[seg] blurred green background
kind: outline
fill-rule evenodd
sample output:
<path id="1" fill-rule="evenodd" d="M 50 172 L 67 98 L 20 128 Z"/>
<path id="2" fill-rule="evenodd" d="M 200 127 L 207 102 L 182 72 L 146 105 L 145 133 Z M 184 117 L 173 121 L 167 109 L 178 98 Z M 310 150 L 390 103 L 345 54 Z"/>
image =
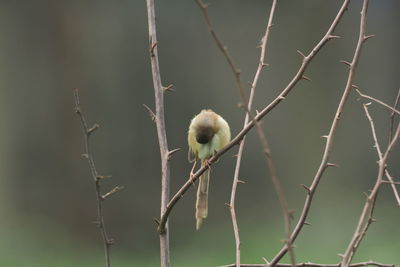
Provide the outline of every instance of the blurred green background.
<path id="1" fill-rule="evenodd" d="M 99 172 L 114 178 L 104 182 L 104 192 L 116 185 L 125 185 L 125 190 L 109 198 L 104 205 L 107 228 L 117 244 L 111 248 L 113 266 L 155 266 L 159 265 L 158 240 L 153 219 L 159 216 L 160 175 L 158 146 L 155 128 L 142 104 L 154 107 L 154 98 L 148 54 L 148 39 L 145 1 L 69 0 L 10 1 L 2 0 L 0 4 L 0 111 L 1 123 L 0 250 L 1 266 L 18 267 L 104 266 L 101 234 L 92 222 L 96 219 L 95 192 L 87 164 L 79 155 L 84 152 L 83 137 L 78 118 L 73 111 L 73 88 L 80 88 L 82 107 L 90 124 L 97 122 L 102 127 L 92 136 L 93 152 Z M 176 92 L 166 94 L 166 122 L 170 148 L 183 148 L 171 160 L 171 194 L 187 180 L 191 166 L 187 161 L 186 131 L 191 118 L 203 108 L 212 108 L 229 122 L 234 136 L 241 128 L 245 112 L 237 106 L 239 95 L 232 73 L 210 36 L 200 11 L 195 1 L 156 1 L 156 9 L 161 70 L 164 85 L 174 83 Z M 351 60 L 358 35 L 361 0 L 353 0 L 335 32 L 344 38 L 330 42 L 313 61 L 306 72 L 313 82 L 301 81 L 285 100 L 265 118 L 262 125 L 269 139 L 281 182 L 296 222 L 306 195 L 300 184 L 310 184 L 321 159 L 324 143 L 320 136 L 327 133 L 345 83 L 347 69 L 339 60 Z M 370 132 L 358 95 L 354 92 L 350 97 L 339 127 L 331 157 L 341 167 L 327 170 L 316 194 L 308 219 L 312 226 L 304 228 L 296 242 L 295 254 L 298 262 L 336 263 L 348 244 L 364 202 L 364 192 L 372 188 L 377 174 L 377 159 Z M 195 193 L 192 188 L 176 206 L 170 217 L 171 261 L 173 266 L 201 267 L 228 264 L 234 261 L 234 239 L 229 211 L 225 203 L 229 203 L 236 148 L 226 154 L 213 169 L 209 217 L 199 232 L 195 231 L 194 209 Z M 270 65 L 262 74 L 256 93 L 254 107 L 260 109 L 271 101 L 289 82 L 301 63 L 297 49 L 308 53 L 327 30 L 342 1 L 282 1 L 278 3 L 266 61 Z M 242 262 L 263 263 L 262 257 L 269 259 L 279 250 L 285 237 L 283 219 L 256 134 L 251 131 L 247 140 L 240 176 L 247 183 L 239 186 L 237 194 L 237 211 L 242 243 Z M 368 16 L 367 33 L 377 35 L 365 44 L 355 79 L 362 91 L 392 104 L 400 84 L 399 0 L 371 1 Z M 252 80 L 260 54 L 256 47 L 265 29 L 271 1 L 211 1 L 210 15 L 218 32 L 241 70 L 243 82 Z M 354 260 L 370 260 L 400 264 L 399 211 L 391 191 L 386 184 L 379 193 L 376 210 L 377 223 L 372 225 Z M 390 112 L 375 104 L 370 107 L 382 146 L 387 144 Z M 393 176 L 400 178 L 400 150 L 398 145 L 388 165 Z"/>

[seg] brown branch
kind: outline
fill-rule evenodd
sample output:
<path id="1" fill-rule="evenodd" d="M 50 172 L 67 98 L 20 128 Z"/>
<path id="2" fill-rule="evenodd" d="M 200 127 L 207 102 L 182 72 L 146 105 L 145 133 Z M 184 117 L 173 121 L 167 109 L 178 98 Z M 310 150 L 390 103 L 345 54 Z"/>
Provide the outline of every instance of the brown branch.
<path id="1" fill-rule="evenodd" d="M 362 262 L 350 264 L 349 267 L 357 267 L 368 266 L 387 267 L 395 267 L 395 265 L 393 264 L 386 264 L 380 263 L 373 261 L 368 261 L 366 262 Z M 309 263 L 298 263 L 294 266 L 299 267 L 341 267 L 341 264 L 323 264 L 313 263 L 307 262 Z M 241 264 L 240 267 L 261 267 L 265 266 L 265 264 Z M 275 267 L 292 267 L 292 265 L 290 264 L 286 264 L 278 263 L 273 266 Z M 236 267 L 236 265 L 234 264 L 229 264 L 231 265 L 217 266 L 220 267 Z"/>
<path id="2" fill-rule="evenodd" d="M 368 107 L 369 104 L 364 104 L 363 107 L 367 118 L 370 124 L 371 129 L 374 142 L 374 147 L 376 148 L 378 156 L 380 161 L 382 160 L 382 154 L 378 140 L 373 120 L 369 112 Z M 386 168 L 385 169 L 385 175 L 388 179 L 389 181 L 398 205 L 400 208 L 400 197 L 396 187 L 396 185 L 393 178 L 390 174 Z"/>
<path id="3" fill-rule="evenodd" d="M 241 71 L 238 69 L 234 63 L 233 59 L 228 50 L 227 46 L 225 46 L 215 31 L 210 17 L 208 13 L 208 4 L 206 4 L 201 0 L 196 0 L 196 2 L 200 8 L 206 21 L 208 29 L 212 37 L 220 50 L 226 59 L 228 64 L 230 67 L 235 77 L 235 80 L 238 87 L 242 103 L 241 104 L 242 107 L 247 102 L 246 99 L 243 86 L 240 75 L 241 75 Z"/>
<path id="4" fill-rule="evenodd" d="M 308 189 L 306 199 L 301 213 L 297 223 L 290 237 L 290 242 L 293 243 L 303 227 L 306 223 L 306 220 L 310 209 L 314 194 L 321 179 L 325 171 L 329 165 L 329 158 L 337 128 L 339 122 L 352 87 L 353 78 L 360 54 L 362 45 L 365 40 L 365 25 L 364 16 L 362 16 L 360 26 L 360 35 L 354 54 L 352 61 L 349 67 L 349 71 L 346 85 L 334 117 L 329 133 L 326 137 L 326 144 L 320 165 L 313 180 L 311 185 Z M 347 8 L 349 1 L 345 0 L 327 33 L 321 41 L 320 43 L 322 43 L 325 37 L 328 40 L 343 14 Z M 267 266 L 273 266 L 278 263 L 281 258 L 287 253 L 288 249 L 287 247 L 283 247 L 270 262 Z"/>
<path id="5" fill-rule="evenodd" d="M 344 0 L 342 5 L 335 18 L 324 36 L 310 52 L 307 56 L 303 58 L 302 63 L 297 72 L 289 83 L 274 100 L 260 111 L 231 141 L 231 142 L 209 159 L 209 164 L 211 165 L 219 159 L 224 154 L 242 141 L 245 136 L 255 125 L 259 121 L 279 104 L 284 100 L 294 87 L 301 79 L 306 69 L 313 59 L 329 40 L 335 39 L 332 34 L 346 10 L 350 0 Z M 205 172 L 208 166 L 204 166 L 197 171 L 175 194 L 171 199 L 160 219 L 159 229 L 163 228 L 167 220 L 169 215 L 173 208 L 195 181 L 199 178 L 201 174 Z M 283 248 L 279 259 L 288 251 Z M 250 94 L 249 101 L 252 97 Z"/>
<path id="6" fill-rule="evenodd" d="M 374 186 L 369 195 L 368 195 L 352 238 L 348 245 L 346 250 L 342 257 L 341 265 L 345 267 L 349 266 L 352 259 L 359 245 L 366 233 L 370 225 L 373 221 L 372 217 L 375 205 L 376 198 L 380 188 L 383 182 L 383 177 L 385 174 L 386 166 L 388 158 L 394 146 L 398 140 L 400 136 L 400 123 L 399 123 L 394 135 L 385 152 L 379 156 L 379 168 L 376 181 Z M 367 105 L 364 105 L 364 109 L 367 117 L 370 123 L 373 136 L 375 144 L 377 147 L 378 155 L 380 151 L 377 141 L 375 130 L 372 119 L 368 111 Z M 364 7 L 365 13 L 368 4 L 368 0 L 364 0 Z"/>
<path id="7" fill-rule="evenodd" d="M 380 100 L 370 96 L 362 93 L 357 89 L 356 88 L 357 93 L 362 97 L 373 101 L 383 106 L 384 106 L 392 111 L 392 113 L 397 113 L 395 114 L 400 115 L 400 111 L 395 108 L 394 108 Z"/>
<path id="8" fill-rule="evenodd" d="M 158 44 L 156 30 L 154 0 L 146 0 L 147 4 L 149 39 L 149 48 L 151 64 L 153 83 L 155 95 L 155 106 L 156 108 L 155 117 L 161 160 L 161 209 L 160 213 L 161 215 L 165 214 L 169 197 L 170 172 L 169 159 L 170 154 L 168 148 L 165 123 L 164 114 L 164 92 L 166 91 L 163 86 L 162 87 L 158 56 Z M 158 229 L 160 241 L 160 255 L 161 267 L 170 267 L 170 256 L 168 223 L 166 219 L 164 223 L 159 225 Z"/>
<path id="9" fill-rule="evenodd" d="M 101 193 L 101 187 L 100 182 L 103 178 L 112 177 L 99 175 L 95 164 L 91 150 L 90 143 L 90 136 L 95 130 L 99 128 L 99 124 L 95 124 L 89 128 L 80 106 L 80 102 L 78 89 L 74 89 L 75 107 L 75 113 L 79 116 L 84 136 L 85 150 L 84 158 L 87 160 L 95 186 L 97 205 L 97 223 L 102 237 L 104 249 L 106 265 L 107 267 L 111 267 L 110 248 L 113 243 L 114 245 L 114 240 L 108 237 L 106 229 L 103 211 L 103 202 L 105 198 Z"/>
<path id="10" fill-rule="evenodd" d="M 390 116 L 391 124 L 390 122 L 390 126 L 389 143 L 392 140 L 394 128 L 395 117 L 395 113 L 393 110 Z M 397 108 L 398 103 L 399 105 L 400 95 L 400 88 L 399 88 L 394 104 L 394 108 Z"/>

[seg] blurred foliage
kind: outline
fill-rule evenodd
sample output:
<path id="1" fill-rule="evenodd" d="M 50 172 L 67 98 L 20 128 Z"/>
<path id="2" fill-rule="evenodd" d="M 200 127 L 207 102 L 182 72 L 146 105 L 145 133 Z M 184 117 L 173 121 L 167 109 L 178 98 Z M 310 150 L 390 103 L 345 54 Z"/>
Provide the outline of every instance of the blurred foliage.
<path id="1" fill-rule="evenodd" d="M 148 43 L 145 1 L 70 0 L 10 1 L 4 0 L 0 2 L 0 111 L 1 127 L 0 246 L 1 265 L 10 267 L 51 266 L 100 266 L 104 264 L 101 240 L 98 230 L 92 223 L 96 218 L 95 195 L 87 164 L 79 157 L 83 150 L 83 138 L 78 119 L 73 111 L 73 88 L 80 88 L 82 107 L 90 123 L 98 122 L 101 126 L 92 139 L 94 157 L 101 175 L 113 174 L 113 179 L 104 182 L 104 191 L 120 184 L 127 188 L 105 202 L 106 222 L 110 233 L 117 241 L 111 252 L 114 266 L 158 266 L 158 239 L 153 219 L 159 215 L 159 153 L 155 128 L 142 104 L 153 107 L 154 99 L 148 55 Z M 172 194 L 186 181 L 191 166 L 186 159 L 186 132 L 190 120 L 201 108 L 212 108 L 228 120 L 234 134 L 241 130 L 244 114 L 238 106 L 239 94 L 228 66 L 210 37 L 200 11 L 194 1 L 156 1 L 161 69 L 164 85 L 174 83 L 176 92 L 166 95 L 166 121 L 170 148 L 183 148 L 172 158 Z M 346 79 L 347 68 L 338 60 L 351 58 L 357 37 L 361 0 L 353 0 L 336 33 L 344 38 L 329 43 L 306 70 L 313 82 L 301 81 L 283 103 L 265 118 L 263 125 L 269 139 L 285 193 L 297 220 L 306 194 L 299 184 L 309 184 L 319 164 L 324 143 L 320 136 L 327 133 Z M 338 254 L 344 251 L 353 231 L 364 201 L 363 193 L 372 187 L 377 173 L 376 156 L 369 127 L 356 92 L 350 98 L 339 127 L 331 158 L 340 168 L 327 170 L 310 211 L 311 227 L 304 228 L 297 241 L 295 251 L 298 261 L 339 262 Z M 173 266 L 213 266 L 234 262 L 234 241 L 229 212 L 224 203 L 229 202 L 234 162 L 235 149 L 225 155 L 213 169 L 209 216 L 200 232 L 194 230 L 194 190 L 190 190 L 174 209 L 170 217 L 171 240 L 171 259 Z M 261 109 L 284 88 L 299 66 L 301 60 L 295 50 L 308 52 L 323 35 L 342 1 L 279 1 L 267 54 L 268 68 L 263 73 L 256 92 L 255 108 Z M 256 134 L 252 132 L 248 136 L 240 177 L 246 184 L 239 186 L 237 197 L 237 210 L 242 241 L 242 261 L 260 263 L 263 257 L 270 258 L 280 249 L 284 235 L 283 220 Z M 368 16 L 368 33 L 377 35 L 364 46 L 355 81 L 362 91 L 392 104 L 400 83 L 398 72 L 400 68 L 399 1 L 371 1 Z M 210 13 L 216 29 L 242 71 L 242 81 L 251 80 L 258 62 L 258 44 L 266 24 L 270 1 L 211 1 Z M 400 264 L 398 223 L 400 216 L 391 191 L 385 185 L 378 199 L 376 211 L 377 223 L 372 225 L 355 259 Z M 387 144 L 390 113 L 374 103 L 371 108 L 382 146 Z M 399 146 L 389 161 L 392 175 L 400 178 Z"/>

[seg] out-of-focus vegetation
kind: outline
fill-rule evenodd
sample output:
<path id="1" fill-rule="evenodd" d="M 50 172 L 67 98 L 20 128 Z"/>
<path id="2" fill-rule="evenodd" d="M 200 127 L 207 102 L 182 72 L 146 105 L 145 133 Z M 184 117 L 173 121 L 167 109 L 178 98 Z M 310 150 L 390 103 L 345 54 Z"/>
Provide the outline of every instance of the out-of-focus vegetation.
<path id="1" fill-rule="evenodd" d="M 0 183 L 0 265 L 10 267 L 102 266 L 104 262 L 100 235 L 93 222 L 96 218 L 95 195 L 87 164 L 79 157 L 84 150 L 81 128 L 73 109 L 73 88 L 80 88 L 82 105 L 89 122 L 98 122 L 101 127 L 92 137 L 93 151 L 98 169 L 104 175 L 112 174 L 113 178 L 104 182 L 105 190 L 117 185 L 125 186 L 125 190 L 109 198 L 104 204 L 107 227 L 116 244 L 112 249 L 113 266 L 158 266 L 158 239 L 153 219 L 159 215 L 159 153 L 155 128 L 142 104 L 153 106 L 153 92 L 148 55 L 146 10 L 144 1 L 4 1 L 0 1 L 0 118 L 1 124 Z M 241 129 L 244 113 L 237 105 L 240 98 L 231 72 L 209 35 L 201 13 L 194 1 L 156 1 L 161 71 L 164 85 L 175 84 L 175 92 L 166 95 L 166 118 L 169 147 L 183 149 L 172 158 L 172 194 L 186 181 L 191 167 L 186 156 L 186 132 L 190 120 L 201 108 L 212 108 L 229 121 L 234 135 Z M 306 74 L 312 78 L 312 82 L 301 81 L 287 99 L 265 118 L 263 125 L 269 139 L 283 188 L 297 220 L 306 194 L 299 184 L 309 184 L 318 166 L 324 143 L 320 136 L 327 133 L 345 82 L 347 69 L 339 60 L 350 60 L 357 40 L 361 0 L 353 1 L 335 33 L 343 37 L 328 44 L 311 64 Z M 377 172 L 377 157 L 359 97 L 355 92 L 350 98 L 339 127 L 331 159 L 341 167 L 326 171 L 316 195 L 308 220 L 313 225 L 304 229 L 297 240 L 295 252 L 298 261 L 333 263 L 340 261 L 337 254 L 343 252 L 353 232 L 364 201 L 363 192 L 372 188 Z M 172 266 L 214 266 L 234 262 L 234 241 L 229 211 L 224 203 L 229 202 L 235 154 L 233 149 L 214 166 L 211 184 L 209 217 L 200 231 L 195 232 L 194 207 L 194 190 L 190 190 L 174 209 L 170 218 Z M 261 109 L 280 92 L 295 73 L 301 60 L 296 50 L 308 52 L 323 35 L 336 13 L 341 1 L 279 1 L 267 53 L 268 69 L 263 72 L 256 94 L 255 108 Z M 242 262 L 261 263 L 263 257 L 270 258 L 279 250 L 285 237 L 282 216 L 256 134 L 249 133 L 240 176 L 247 183 L 238 187 L 237 212 L 242 241 Z M 362 91 L 392 105 L 400 83 L 398 72 L 400 68 L 399 1 L 371 1 L 368 16 L 367 33 L 377 35 L 364 46 L 355 80 Z M 212 1 L 209 11 L 216 29 L 242 71 L 242 81 L 251 80 L 258 63 L 258 44 L 266 24 L 270 1 L 225 1 Z M 399 209 L 388 186 L 384 186 L 378 198 L 375 217 L 378 221 L 372 225 L 355 259 L 400 264 Z M 375 103 L 371 109 L 382 145 L 386 145 L 388 138 L 389 112 Z M 391 175 L 400 178 L 398 145 L 390 160 Z"/>

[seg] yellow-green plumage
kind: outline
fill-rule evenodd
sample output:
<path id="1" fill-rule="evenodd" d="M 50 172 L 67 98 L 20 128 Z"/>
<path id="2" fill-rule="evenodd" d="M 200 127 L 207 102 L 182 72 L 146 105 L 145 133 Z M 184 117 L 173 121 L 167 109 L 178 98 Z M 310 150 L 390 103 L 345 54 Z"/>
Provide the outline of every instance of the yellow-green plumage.
<path id="1" fill-rule="evenodd" d="M 231 135 L 228 123 L 220 116 L 211 110 L 203 110 L 193 118 L 190 124 L 188 134 L 188 141 L 190 152 L 194 154 L 195 160 L 201 160 L 202 165 L 207 164 L 207 160 L 222 148 L 230 142 Z M 196 229 L 200 228 L 203 219 L 207 218 L 208 212 L 208 191 L 210 175 L 210 170 L 205 171 L 200 178 L 197 194 L 196 209 Z"/>

